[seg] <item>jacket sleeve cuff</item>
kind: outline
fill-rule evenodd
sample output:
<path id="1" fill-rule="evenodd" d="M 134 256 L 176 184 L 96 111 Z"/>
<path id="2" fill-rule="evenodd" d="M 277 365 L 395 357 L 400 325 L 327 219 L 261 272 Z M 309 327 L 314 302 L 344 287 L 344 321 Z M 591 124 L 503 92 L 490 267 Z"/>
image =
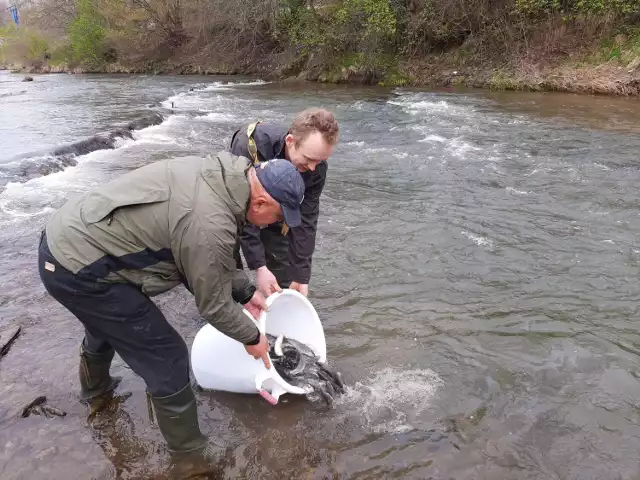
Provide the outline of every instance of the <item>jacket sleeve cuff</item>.
<path id="1" fill-rule="evenodd" d="M 292 280 L 298 283 L 303 284 L 309 284 L 310 278 L 311 276 L 310 269 L 303 269 L 305 270 L 293 268 L 290 272 Z"/>
<path id="2" fill-rule="evenodd" d="M 256 345 L 259 343 L 261 336 L 261 335 L 260 331 L 256 328 L 257 333 L 255 338 L 249 342 L 245 342 L 245 345 L 250 346 Z"/>
<path id="3" fill-rule="evenodd" d="M 266 266 L 266 261 L 262 259 L 255 261 L 251 262 L 247 262 L 247 266 L 249 269 L 254 271 L 262 267 Z"/>
<path id="4" fill-rule="evenodd" d="M 251 284 L 245 289 L 243 298 L 239 298 L 238 303 L 242 304 L 243 305 L 247 304 L 252 298 L 254 295 L 256 291 L 256 287 L 255 286 Z"/>
<path id="5" fill-rule="evenodd" d="M 256 290 L 256 288 L 251 282 L 246 274 L 243 270 L 237 270 L 232 281 L 232 297 L 235 302 L 245 304 L 251 299 Z"/>

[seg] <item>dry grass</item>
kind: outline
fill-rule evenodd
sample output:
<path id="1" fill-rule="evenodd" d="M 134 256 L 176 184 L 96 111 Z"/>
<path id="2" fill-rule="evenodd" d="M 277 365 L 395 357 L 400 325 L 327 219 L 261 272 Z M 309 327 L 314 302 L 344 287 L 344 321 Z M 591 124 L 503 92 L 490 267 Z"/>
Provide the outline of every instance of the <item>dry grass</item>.
<path id="1" fill-rule="evenodd" d="M 640 30 L 629 29 L 629 35 L 616 34 L 614 27 L 620 23 L 613 15 L 583 16 L 570 22 L 558 15 L 553 15 L 529 28 L 528 34 L 506 49 L 496 46 L 492 54 L 485 49 L 479 51 L 469 40 L 458 49 L 442 54 L 433 54 L 425 56 L 419 60 L 413 59 L 404 65 L 404 69 L 413 79 L 413 84 L 450 85 L 460 85 L 507 90 L 546 90 L 594 94 L 623 95 L 640 95 Z"/>
<path id="2" fill-rule="evenodd" d="M 621 67 L 611 62 L 603 65 L 576 68 L 567 66 L 559 68 L 549 73 L 544 82 L 545 89 L 569 92 L 626 96 L 635 96 L 640 95 L 640 71 L 628 71 Z"/>

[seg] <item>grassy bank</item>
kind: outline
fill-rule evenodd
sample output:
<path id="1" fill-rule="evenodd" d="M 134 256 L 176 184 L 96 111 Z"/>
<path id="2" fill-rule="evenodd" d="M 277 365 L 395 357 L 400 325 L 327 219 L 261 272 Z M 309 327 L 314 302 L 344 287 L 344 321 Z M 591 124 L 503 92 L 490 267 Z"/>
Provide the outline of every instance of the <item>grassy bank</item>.
<path id="1" fill-rule="evenodd" d="M 624 95 L 640 95 L 640 5 L 638 0 L 474 0 L 455 2 L 444 0 L 261 0 L 249 3 L 236 0 L 46 0 L 22 12 L 23 24 L 19 29 L 8 25 L 0 30 L 0 62 L 29 73 L 47 71 L 206 74 L 254 74 L 271 79 L 297 78 L 323 82 L 346 82 L 389 85 L 458 85 L 511 90 L 547 90 Z"/>

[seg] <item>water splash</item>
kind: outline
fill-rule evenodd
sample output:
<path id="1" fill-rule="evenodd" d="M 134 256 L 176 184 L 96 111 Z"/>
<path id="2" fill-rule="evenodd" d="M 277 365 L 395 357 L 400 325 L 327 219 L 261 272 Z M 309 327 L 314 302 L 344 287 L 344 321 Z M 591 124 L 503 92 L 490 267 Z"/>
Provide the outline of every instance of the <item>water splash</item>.
<path id="1" fill-rule="evenodd" d="M 414 423 L 418 420 L 418 416 L 428 408 L 432 399 L 441 385 L 445 384 L 437 373 L 429 369 L 423 369 L 403 370 L 395 368 L 386 368 L 376 373 L 374 377 L 347 387 L 346 394 L 336 401 L 336 405 L 345 407 L 349 410 L 354 410 L 368 428 L 377 433 L 397 433 L 409 431 L 417 427 Z"/>

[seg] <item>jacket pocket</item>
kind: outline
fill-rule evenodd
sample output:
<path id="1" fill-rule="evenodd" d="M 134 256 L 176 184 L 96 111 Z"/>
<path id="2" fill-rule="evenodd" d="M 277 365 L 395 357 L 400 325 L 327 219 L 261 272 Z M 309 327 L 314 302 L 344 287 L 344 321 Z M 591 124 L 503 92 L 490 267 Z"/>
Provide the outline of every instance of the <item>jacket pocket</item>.
<path id="1" fill-rule="evenodd" d="M 181 277 L 176 273 L 175 277 L 165 278 L 159 275 L 148 275 L 144 277 L 141 283 L 141 291 L 150 297 L 158 295 L 174 288 L 182 283 Z"/>

